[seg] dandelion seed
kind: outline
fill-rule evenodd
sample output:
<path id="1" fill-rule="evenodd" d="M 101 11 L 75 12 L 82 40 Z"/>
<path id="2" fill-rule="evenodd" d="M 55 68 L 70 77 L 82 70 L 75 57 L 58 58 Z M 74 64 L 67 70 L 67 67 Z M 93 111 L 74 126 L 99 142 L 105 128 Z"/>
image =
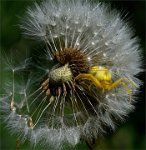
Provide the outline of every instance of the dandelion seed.
<path id="1" fill-rule="evenodd" d="M 33 64 L 37 71 L 31 71 L 28 75 L 24 77 L 25 84 L 23 92 L 18 88 L 20 83 L 15 76 L 26 70 L 28 65 L 18 70 L 12 70 L 12 79 L 11 95 L 1 98 L 1 109 L 6 119 L 7 127 L 14 133 L 20 136 L 21 141 L 29 139 L 31 143 L 35 145 L 39 144 L 48 147 L 61 148 L 66 144 L 74 146 L 83 140 L 90 144 L 101 135 L 105 133 L 105 126 L 109 127 L 114 130 L 115 126 L 115 120 L 122 120 L 134 107 L 133 105 L 134 99 L 133 95 L 138 89 L 141 83 L 135 76 L 141 71 L 140 67 L 141 65 L 140 50 L 137 38 L 133 37 L 131 30 L 127 26 L 121 18 L 119 13 L 109 10 L 104 4 L 98 3 L 95 7 L 88 2 L 76 1 L 57 0 L 57 1 L 50 0 L 42 2 L 39 6 L 36 2 L 34 6 L 27 9 L 27 17 L 22 22 L 20 26 L 24 31 L 25 35 L 42 42 L 46 44 L 46 50 L 47 64 L 50 60 L 54 65 L 51 67 L 44 64 L 44 59 L 38 58 L 40 66 Z"/>

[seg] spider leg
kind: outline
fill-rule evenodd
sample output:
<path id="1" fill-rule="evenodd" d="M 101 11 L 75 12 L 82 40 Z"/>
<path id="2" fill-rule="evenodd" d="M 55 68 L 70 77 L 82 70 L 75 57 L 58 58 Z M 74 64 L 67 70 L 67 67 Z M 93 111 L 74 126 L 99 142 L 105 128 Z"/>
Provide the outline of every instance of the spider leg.
<path id="1" fill-rule="evenodd" d="M 112 86 L 114 86 L 112 87 L 110 87 L 110 89 L 114 87 L 115 87 L 117 84 L 120 84 L 120 82 L 125 83 L 121 81 L 123 80 L 124 82 L 124 80 L 128 82 L 126 83 L 129 83 L 131 85 L 132 89 L 133 92 L 134 90 L 134 83 L 130 80 L 127 78 L 120 78 L 120 79 L 114 82 Z M 128 90 L 130 88 L 125 84 L 127 86 Z"/>
<path id="2" fill-rule="evenodd" d="M 123 82 L 121 82 L 121 83 L 126 90 L 129 96 L 129 99 L 131 103 L 131 92 L 128 86 Z"/>
<path id="3" fill-rule="evenodd" d="M 121 78 L 121 79 L 126 81 L 131 84 L 132 89 L 134 92 L 134 83 L 130 80 L 127 78 Z"/>
<path id="4" fill-rule="evenodd" d="M 109 86 L 107 89 L 108 90 L 110 90 L 120 84 L 121 84 L 121 83 L 124 78 L 121 78 L 117 80 L 110 85 Z M 128 79 L 127 78 L 127 80 L 128 80 Z"/>
<path id="5" fill-rule="evenodd" d="M 131 92 L 128 86 L 123 82 L 121 81 L 125 78 L 122 78 L 117 80 L 110 86 L 109 87 L 107 90 L 110 90 L 120 84 L 123 85 L 123 86 L 126 90 L 128 94 L 130 97 L 130 102 L 131 100 Z M 131 84 L 131 81 L 127 79 L 125 80 L 129 81 Z"/>
<path id="6" fill-rule="evenodd" d="M 84 80 L 88 80 L 92 81 L 93 84 L 97 87 L 102 88 L 101 84 L 100 83 L 93 75 L 89 74 L 80 74 L 74 79 L 76 80 L 80 80 L 80 79 L 82 80 L 86 79 Z"/>

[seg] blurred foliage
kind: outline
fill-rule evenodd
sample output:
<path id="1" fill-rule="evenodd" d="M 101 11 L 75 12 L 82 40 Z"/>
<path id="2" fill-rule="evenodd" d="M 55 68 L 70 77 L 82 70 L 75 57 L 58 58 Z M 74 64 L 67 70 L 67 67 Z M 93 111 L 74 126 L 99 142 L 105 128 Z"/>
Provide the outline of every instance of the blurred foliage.
<path id="1" fill-rule="evenodd" d="M 136 107 L 135 111 L 130 114 L 125 123 L 118 125 L 117 129 L 114 134 L 110 133 L 103 138 L 99 142 L 98 149 L 104 150 L 108 149 L 119 150 L 142 150 L 146 149 L 145 132 L 145 111 L 144 106 L 145 108 L 144 95 L 144 85 L 140 90 L 137 100 Z M 12 0 L 1 0 L 0 5 L 1 10 L 0 12 L 1 24 L 0 22 L 1 28 L 0 33 L 1 42 L 0 46 L 1 52 L 4 51 L 7 55 L 8 53 L 13 56 L 17 55 L 17 51 L 21 51 L 22 55 L 25 55 L 25 52 L 32 48 L 34 45 L 33 41 L 22 38 L 21 32 L 19 28 L 18 24 L 20 24 L 21 16 L 22 18 L 27 7 L 33 3 L 33 1 L 17 0 L 18 1 Z M 124 10 L 125 16 L 128 12 L 127 18 L 129 18 L 131 26 L 135 29 L 136 34 L 140 39 L 141 46 L 143 50 L 143 56 L 145 53 L 144 49 L 145 47 L 145 1 L 118 1 L 104 0 L 106 3 L 110 3 L 113 8 L 120 10 Z M 33 150 L 34 148 L 30 148 L 28 142 L 24 144 L 20 145 L 20 147 L 16 149 L 16 142 L 17 136 L 11 136 L 10 134 L 4 126 L 4 124 L 1 124 L 0 129 L 0 149 L 3 150 L 25 149 L 29 149 Z M 2 86 L 5 78 L 5 74 L 3 74 L 2 69 L 3 65 L 2 58 L 2 54 L 0 57 L 1 61 L 0 66 L 1 67 L 0 74 L 0 90 L 2 90 Z M 80 150 L 86 150 L 87 148 L 85 144 L 81 144 L 75 149 Z M 140 79 L 144 80 L 144 73 L 138 75 Z M 41 148 L 35 148 L 37 150 L 44 150 Z"/>

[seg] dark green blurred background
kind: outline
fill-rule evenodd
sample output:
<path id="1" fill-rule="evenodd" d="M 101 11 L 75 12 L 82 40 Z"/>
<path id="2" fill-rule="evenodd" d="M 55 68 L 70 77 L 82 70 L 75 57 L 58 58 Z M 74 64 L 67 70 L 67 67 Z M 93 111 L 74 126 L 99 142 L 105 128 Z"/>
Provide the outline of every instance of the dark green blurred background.
<path id="1" fill-rule="evenodd" d="M 146 141 L 145 136 L 145 103 L 144 84 L 140 90 L 137 101 L 136 105 L 136 109 L 131 113 L 124 123 L 119 123 L 117 129 L 114 134 L 110 133 L 100 142 L 98 149 L 107 150 L 111 149 L 118 150 L 142 150 L 146 149 L 145 145 Z M 33 47 L 34 43 L 30 40 L 24 39 L 21 34 L 18 24 L 20 23 L 20 19 L 24 14 L 26 7 L 32 4 L 34 1 L 16 0 L 18 1 L 10 0 L 0 0 L 0 15 L 1 19 L 0 26 L 1 26 L 0 33 L 1 40 L 0 49 L 6 53 L 10 53 L 12 55 L 16 56 L 18 51 L 21 51 L 22 55 L 27 51 L 28 51 Z M 129 13 L 128 14 L 127 18 L 129 18 L 131 26 L 135 29 L 135 33 L 140 39 L 141 46 L 143 50 L 142 52 L 144 57 L 145 51 L 145 13 L 145 1 L 106 1 L 106 3 L 110 3 L 112 7 L 120 10 L 124 10 L 125 14 Z M 11 136 L 2 123 L 0 129 L 0 150 L 7 150 L 7 149 L 11 150 L 16 149 L 16 136 Z M 1 61 L 0 80 L 0 90 L 1 90 L 5 78 L 2 71 L 3 63 L 0 56 Z M 86 150 L 87 148 L 85 144 L 81 144 L 75 149 L 80 150 Z M 28 143 L 21 145 L 19 149 L 32 149 L 34 148 L 29 148 Z M 141 73 L 139 76 L 140 79 L 144 81 L 144 73 Z M 35 148 L 38 150 L 40 148 Z"/>

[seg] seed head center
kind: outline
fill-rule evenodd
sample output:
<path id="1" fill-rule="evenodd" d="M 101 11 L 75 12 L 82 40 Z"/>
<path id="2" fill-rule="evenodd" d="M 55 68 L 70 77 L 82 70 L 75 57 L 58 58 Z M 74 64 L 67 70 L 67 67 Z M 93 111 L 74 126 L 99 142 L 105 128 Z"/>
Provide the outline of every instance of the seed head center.
<path id="1" fill-rule="evenodd" d="M 63 66 L 58 68 L 51 71 L 50 72 L 49 76 L 50 82 L 55 83 L 53 84 L 60 83 L 64 83 L 68 81 L 72 80 L 73 75 L 72 74 L 71 70 L 68 64 L 66 64 Z"/>

